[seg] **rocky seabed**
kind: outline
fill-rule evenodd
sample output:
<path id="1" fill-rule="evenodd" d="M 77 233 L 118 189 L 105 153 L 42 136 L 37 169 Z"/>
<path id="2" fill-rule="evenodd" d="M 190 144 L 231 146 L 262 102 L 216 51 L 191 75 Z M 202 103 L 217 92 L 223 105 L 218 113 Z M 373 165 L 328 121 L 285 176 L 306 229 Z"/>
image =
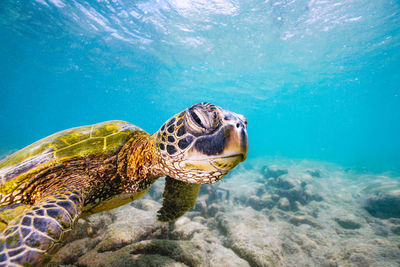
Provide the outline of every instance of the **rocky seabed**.
<path id="1" fill-rule="evenodd" d="M 145 197 L 139 200 L 111 211 L 100 213 L 79 221 L 64 247 L 52 259 L 50 266 L 239 266 L 380 266 L 400 266 L 400 179 L 386 174 L 360 174 L 333 164 L 302 160 L 273 160 L 260 159 L 247 162 L 217 184 L 203 186 L 194 208 L 175 222 L 161 223 L 156 221 L 156 212 L 161 206 L 164 181 L 160 178 Z"/>

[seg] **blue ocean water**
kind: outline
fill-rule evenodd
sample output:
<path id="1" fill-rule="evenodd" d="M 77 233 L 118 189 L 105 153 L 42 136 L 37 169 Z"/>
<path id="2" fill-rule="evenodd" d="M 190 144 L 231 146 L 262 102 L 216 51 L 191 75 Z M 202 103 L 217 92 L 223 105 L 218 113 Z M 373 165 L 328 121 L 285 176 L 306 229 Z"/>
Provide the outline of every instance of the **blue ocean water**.
<path id="1" fill-rule="evenodd" d="M 325 1 L 305 0 L 170 0 L 146 1 L 106 0 L 89 1 L 39 0 L 27 1 L 3 0 L 0 4 L 0 141 L 0 153 L 5 154 L 20 148 L 57 131 L 72 127 L 116 119 L 129 121 L 153 133 L 172 115 L 197 102 L 207 101 L 247 116 L 250 145 L 249 158 L 272 156 L 329 161 L 367 171 L 400 171 L 400 2 L 395 0 L 370 1 L 338 0 Z"/>

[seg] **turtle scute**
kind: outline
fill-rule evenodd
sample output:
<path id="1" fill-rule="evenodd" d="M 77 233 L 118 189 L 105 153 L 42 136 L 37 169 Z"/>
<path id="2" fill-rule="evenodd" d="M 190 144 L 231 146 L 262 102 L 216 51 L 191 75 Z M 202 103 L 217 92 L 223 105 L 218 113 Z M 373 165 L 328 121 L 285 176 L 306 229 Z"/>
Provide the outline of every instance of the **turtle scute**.
<path id="1" fill-rule="evenodd" d="M 73 128 L 56 133 L 40 140 L 20 150 L 0 161 L 0 193 L 4 196 L 15 190 L 39 172 L 55 164 L 59 164 L 73 159 L 77 159 L 89 156 L 106 154 L 109 155 L 115 154 L 123 145 L 126 141 L 138 131 L 142 132 L 143 130 L 136 126 L 123 121 L 108 121 L 92 125 Z"/>

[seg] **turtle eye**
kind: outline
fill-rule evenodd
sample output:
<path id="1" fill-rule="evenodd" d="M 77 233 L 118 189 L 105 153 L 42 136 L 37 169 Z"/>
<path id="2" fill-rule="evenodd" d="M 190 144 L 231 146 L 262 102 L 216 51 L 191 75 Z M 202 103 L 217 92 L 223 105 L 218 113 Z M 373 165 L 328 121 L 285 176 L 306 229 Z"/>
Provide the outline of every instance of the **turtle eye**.
<path id="1" fill-rule="evenodd" d="M 189 111 L 192 121 L 196 123 L 199 126 L 203 128 L 206 128 L 199 116 L 199 115 L 201 116 L 200 114 L 198 115 L 194 109 L 189 109 Z"/>
<path id="2" fill-rule="evenodd" d="M 195 133 L 201 134 L 202 133 L 209 133 L 216 129 L 220 123 L 218 114 L 215 109 L 203 104 L 198 104 L 188 109 L 187 118 L 188 125 L 191 130 Z"/>

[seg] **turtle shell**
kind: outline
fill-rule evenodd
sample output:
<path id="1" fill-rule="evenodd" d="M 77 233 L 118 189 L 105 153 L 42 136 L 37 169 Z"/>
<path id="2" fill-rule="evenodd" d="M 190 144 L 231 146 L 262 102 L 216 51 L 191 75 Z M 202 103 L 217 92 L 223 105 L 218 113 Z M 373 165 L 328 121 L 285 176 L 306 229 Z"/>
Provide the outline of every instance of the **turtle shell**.
<path id="1" fill-rule="evenodd" d="M 56 133 L 40 140 L 14 153 L 0 161 L 0 194 L 1 198 L 0 205 L 10 193 L 20 190 L 21 186 L 27 182 L 36 174 L 52 165 L 62 163 L 73 159 L 77 159 L 93 155 L 111 155 L 117 153 L 126 141 L 136 133 L 143 130 L 132 124 L 122 121 L 108 121 L 92 125 L 73 128 Z"/>

